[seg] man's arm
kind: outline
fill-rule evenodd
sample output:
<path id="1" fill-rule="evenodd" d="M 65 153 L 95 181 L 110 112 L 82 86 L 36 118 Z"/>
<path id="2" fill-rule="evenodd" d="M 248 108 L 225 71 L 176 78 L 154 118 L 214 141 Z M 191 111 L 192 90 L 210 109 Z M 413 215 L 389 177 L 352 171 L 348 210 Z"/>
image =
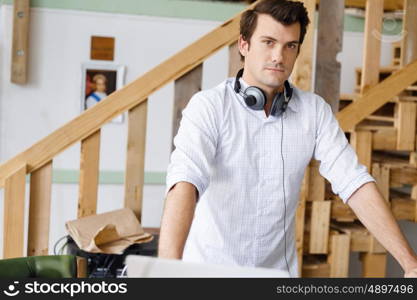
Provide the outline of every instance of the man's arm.
<path id="1" fill-rule="evenodd" d="M 370 182 L 363 185 L 351 195 L 347 203 L 352 209 L 358 217 L 361 222 L 392 255 L 396 259 L 403 269 L 405 273 L 405 277 L 417 277 L 417 258 L 400 229 L 397 222 L 387 204 L 378 190 L 375 182 Z"/>
<path id="2" fill-rule="evenodd" d="M 164 211 L 161 223 L 158 251 L 158 257 L 172 259 L 181 259 L 182 257 L 184 247 L 191 225 L 195 210 L 197 195 L 197 190 L 193 184 L 186 182 L 178 182 L 169 192 L 166 199 Z"/>

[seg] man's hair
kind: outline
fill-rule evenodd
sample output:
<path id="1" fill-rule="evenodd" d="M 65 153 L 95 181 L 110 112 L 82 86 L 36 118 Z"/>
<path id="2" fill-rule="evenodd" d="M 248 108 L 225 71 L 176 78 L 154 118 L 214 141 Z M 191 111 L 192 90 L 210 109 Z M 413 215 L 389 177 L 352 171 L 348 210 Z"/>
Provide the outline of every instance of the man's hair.
<path id="1" fill-rule="evenodd" d="M 103 80 L 105 84 L 107 83 L 107 79 L 106 76 L 105 76 L 102 74 L 98 74 L 94 75 L 94 76 L 92 81 L 95 83 L 97 83 L 97 80 L 101 79 L 102 80 Z"/>
<path id="2" fill-rule="evenodd" d="M 245 11 L 241 16 L 240 25 L 240 33 L 243 39 L 249 43 L 257 25 L 258 14 L 265 14 L 269 15 L 284 25 L 291 25 L 298 22 L 300 25 L 300 37 L 299 41 L 301 46 L 307 30 L 307 27 L 310 22 L 307 11 L 302 2 L 298 2 L 285 0 L 263 0 L 256 5 L 253 9 Z M 241 55 L 242 61 L 244 57 Z"/>

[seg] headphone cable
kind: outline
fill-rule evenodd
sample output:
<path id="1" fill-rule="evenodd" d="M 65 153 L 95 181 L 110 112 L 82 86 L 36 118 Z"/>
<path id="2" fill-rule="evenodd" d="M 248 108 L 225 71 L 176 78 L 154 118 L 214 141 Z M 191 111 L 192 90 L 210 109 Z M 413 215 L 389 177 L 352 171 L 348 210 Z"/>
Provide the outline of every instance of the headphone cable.
<path id="1" fill-rule="evenodd" d="M 285 184 L 285 180 L 284 182 L 285 176 L 284 164 L 283 149 L 283 132 L 284 134 L 283 125 L 283 118 L 284 114 L 282 114 L 281 117 L 281 148 L 282 168 L 282 176 L 284 200 L 284 255 L 287 268 L 288 272 L 291 278 L 291 275 L 287 258 L 287 254 L 286 231 L 286 201 Z"/>

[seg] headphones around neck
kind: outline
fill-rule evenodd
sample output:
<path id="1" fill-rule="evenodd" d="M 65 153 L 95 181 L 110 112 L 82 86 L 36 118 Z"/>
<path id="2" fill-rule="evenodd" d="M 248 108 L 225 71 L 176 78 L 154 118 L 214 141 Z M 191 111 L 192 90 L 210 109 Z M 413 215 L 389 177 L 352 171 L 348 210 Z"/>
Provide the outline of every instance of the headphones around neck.
<path id="1" fill-rule="evenodd" d="M 243 92 L 241 89 L 241 85 L 239 80 L 243 74 L 244 69 L 240 69 L 236 76 L 234 87 L 235 92 L 243 97 L 245 102 L 248 107 L 254 110 L 260 110 L 264 109 L 265 103 L 267 98 L 264 91 L 258 87 L 254 86 L 248 86 Z M 277 117 L 284 113 L 292 96 L 293 90 L 290 85 L 287 79 L 284 83 L 284 93 L 277 93 L 273 100 L 270 114 Z"/>

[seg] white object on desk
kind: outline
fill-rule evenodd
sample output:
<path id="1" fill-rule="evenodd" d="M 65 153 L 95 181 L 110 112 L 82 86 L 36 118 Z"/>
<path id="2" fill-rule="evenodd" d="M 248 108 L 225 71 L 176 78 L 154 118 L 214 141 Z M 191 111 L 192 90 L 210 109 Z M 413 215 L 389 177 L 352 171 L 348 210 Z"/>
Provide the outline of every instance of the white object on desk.
<path id="1" fill-rule="evenodd" d="M 259 268 L 236 266 L 229 266 L 186 262 L 179 260 L 174 260 L 164 259 L 147 256 L 134 255 L 130 255 L 126 257 L 127 273 L 127 277 L 139 277 L 144 278 L 148 277 L 157 278 L 164 278 L 181 277 L 179 278 L 190 277 L 231 277 L 235 278 L 240 277 L 254 277 L 275 278 L 290 277 L 286 270 L 281 270 L 265 268 Z"/>

